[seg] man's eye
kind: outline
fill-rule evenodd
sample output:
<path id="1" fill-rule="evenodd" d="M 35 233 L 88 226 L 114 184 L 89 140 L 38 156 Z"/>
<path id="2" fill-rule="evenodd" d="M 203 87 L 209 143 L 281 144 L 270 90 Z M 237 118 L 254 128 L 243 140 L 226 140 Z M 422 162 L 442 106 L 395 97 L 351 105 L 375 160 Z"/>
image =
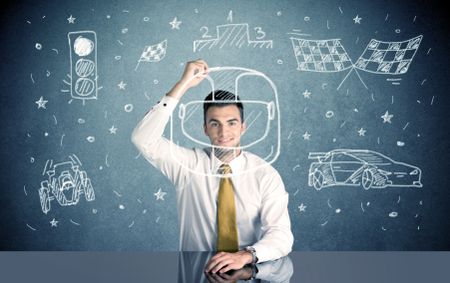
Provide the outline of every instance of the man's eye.
<path id="1" fill-rule="evenodd" d="M 237 124 L 237 122 L 236 121 L 233 121 L 229 122 L 229 125 L 232 126 L 236 126 Z"/>
<path id="2" fill-rule="evenodd" d="M 211 122 L 213 123 L 210 123 L 211 127 L 217 127 L 218 125 L 219 124 L 215 122 Z"/>

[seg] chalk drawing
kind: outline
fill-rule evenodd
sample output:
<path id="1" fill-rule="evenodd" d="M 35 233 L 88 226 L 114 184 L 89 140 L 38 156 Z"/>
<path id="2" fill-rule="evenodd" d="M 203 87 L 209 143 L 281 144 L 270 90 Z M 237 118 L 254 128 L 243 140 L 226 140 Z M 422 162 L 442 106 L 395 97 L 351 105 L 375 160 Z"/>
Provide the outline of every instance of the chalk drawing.
<path id="1" fill-rule="evenodd" d="M 48 101 L 49 100 L 44 100 L 42 96 L 41 96 L 39 100 L 38 100 L 34 102 L 38 105 L 38 109 L 42 108 L 45 109 L 46 109 L 46 104 Z"/>
<path id="2" fill-rule="evenodd" d="M 113 124 L 110 129 L 109 127 L 109 130 L 110 134 L 116 134 L 117 133 L 117 129 Z"/>
<path id="3" fill-rule="evenodd" d="M 320 190 L 325 187 L 338 186 L 361 186 L 366 190 L 373 188 L 400 187 L 422 187 L 421 178 L 421 169 L 415 166 L 406 163 L 395 161 L 388 157 L 380 153 L 370 150 L 341 149 L 337 149 L 327 152 L 310 152 L 308 158 L 318 161 L 312 162 L 309 169 L 308 185 Z"/>
<path id="4" fill-rule="evenodd" d="M 91 201 L 95 200 L 95 195 L 90 178 L 87 177 L 86 171 L 82 170 L 82 163 L 75 154 L 69 155 L 69 161 L 66 161 L 58 163 L 53 163 L 53 160 L 47 160 L 43 174 L 43 176 L 47 175 L 48 179 L 41 182 L 41 186 L 39 190 L 39 194 L 42 211 L 46 214 L 51 210 L 51 201 L 55 199 L 62 206 L 68 206 L 75 205 L 79 202 L 81 194 L 84 194 L 87 201 Z"/>
<path id="5" fill-rule="evenodd" d="M 196 52 L 201 51 L 205 48 L 209 49 L 216 48 L 222 49 L 223 48 L 239 48 L 243 47 L 262 48 L 273 49 L 273 41 L 264 39 L 266 35 L 260 26 L 255 28 L 256 36 L 256 40 L 251 40 L 249 32 L 249 27 L 248 23 L 240 23 L 238 24 L 228 24 L 216 26 L 216 35 L 213 39 L 208 33 L 208 27 L 202 27 L 200 31 L 204 32 L 202 38 L 193 42 L 193 51 Z"/>
<path id="6" fill-rule="evenodd" d="M 136 66 L 135 71 L 138 69 L 140 62 L 158 62 L 164 59 L 165 55 L 166 55 L 167 45 L 167 39 L 165 39 L 165 40 L 159 43 L 152 45 L 146 46 L 143 51 L 140 57 Z"/>
<path id="7" fill-rule="evenodd" d="M 391 119 L 392 119 L 394 115 L 388 113 L 390 112 L 386 111 L 385 114 L 384 114 L 380 117 L 383 119 L 383 123 L 391 123 Z"/>
<path id="8" fill-rule="evenodd" d="M 54 219 L 56 218 L 53 218 L 51 222 L 50 220 L 51 227 L 57 227 L 57 224 L 60 222 Z"/>
<path id="9" fill-rule="evenodd" d="M 353 63 L 343 46 L 340 39 L 315 40 L 311 40 L 295 37 L 290 37 L 295 57 L 297 61 L 297 70 L 302 71 L 325 73 L 339 72 L 347 70 L 350 70 L 341 82 L 337 89 L 339 90 L 343 83 L 349 76 L 354 71 L 363 85 L 368 89 L 357 70 L 378 74 L 400 75 L 406 73 L 421 43 L 423 36 L 418 36 L 404 41 L 396 42 L 385 42 L 373 39 L 369 42 L 364 51 L 357 61 Z"/>
<path id="10" fill-rule="evenodd" d="M 118 86 L 120 90 L 125 90 L 127 84 L 125 82 L 121 81 L 117 86 Z"/>
<path id="11" fill-rule="evenodd" d="M 361 24 L 361 22 L 362 18 L 360 17 L 358 16 L 360 15 L 356 15 L 355 18 L 353 18 L 354 23 L 357 24 Z"/>
<path id="12" fill-rule="evenodd" d="M 240 78 L 251 77 L 262 79 L 266 84 L 264 91 L 270 96 L 263 100 L 259 100 L 245 99 L 245 95 L 239 99 L 241 103 L 254 107 L 260 111 L 255 114 L 255 118 L 248 117 L 248 121 L 254 121 L 259 118 L 260 122 L 258 130 L 260 134 L 246 144 L 242 144 L 237 146 L 226 146 L 212 145 L 198 137 L 195 133 L 191 131 L 188 123 L 191 116 L 196 109 L 204 104 L 204 100 L 193 100 L 186 103 L 180 103 L 178 107 L 178 115 L 171 115 L 170 130 L 170 138 L 176 145 L 180 139 L 195 143 L 199 146 L 210 148 L 216 156 L 219 154 L 232 154 L 241 150 L 247 150 L 252 147 L 263 141 L 271 145 L 263 148 L 268 152 L 268 155 L 262 158 L 268 162 L 247 170 L 255 170 L 260 167 L 273 163 L 279 155 L 281 145 L 280 140 L 281 139 L 278 94 L 275 84 L 264 74 L 258 71 L 250 69 L 238 67 L 210 67 L 205 82 L 209 83 L 212 91 L 225 90 L 240 96 Z M 174 152 L 171 146 L 170 151 L 173 158 L 179 161 L 184 168 L 195 174 L 210 176 L 223 176 L 218 172 L 199 172 L 185 165 Z M 181 126 L 181 134 L 174 130 L 174 121 Z M 211 100 L 215 103 L 227 103 L 234 100 L 228 100 Z M 243 171 L 230 173 L 229 175 L 236 175 L 245 173 L 247 171 Z M 200 72 L 191 78 L 191 80 L 204 75 Z M 181 91 L 190 82 L 188 81 L 180 87 Z M 249 122 L 250 127 L 253 122 Z M 273 133 L 269 137 L 269 132 Z"/>
<path id="13" fill-rule="evenodd" d="M 98 90 L 97 79 L 98 81 L 97 68 L 97 37 L 95 31 L 77 31 L 68 33 L 68 39 L 70 50 L 70 74 L 68 76 L 71 82 L 63 81 L 70 86 L 70 91 L 72 99 L 77 99 L 82 100 L 84 106 L 85 100 L 97 99 Z"/>
<path id="14" fill-rule="evenodd" d="M 160 187 L 156 193 L 154 193 L 154 194 L 156 198 L 156 200 L 163 200 L 164 202 L 164 197 L 167 193 L 162 191 L 162 190 Z"/>
<path id="15" fill-rule="evenodd" d="M 302 203 L 301 203 L 299 207 L 298 205 L 299 212 L 305 212 L 307 207 L 307 206 Z"/>
<path id="16" fill-rule="evenodd" d="M 169 24 L 171 25 L 171 29 L 175 29 L 179 30 L 180 28 L 180 26 L 182 22 L 180 20 L 179 22 L 176 16 Z"/>
<path id="17" fill-rule="evenodd" d="M 70 24 L 74 24 L 75 23 L 75 19 L 77 19 L 71 15 L 69 16 L 71 17 L 67 18 L 68 23 Z"/>

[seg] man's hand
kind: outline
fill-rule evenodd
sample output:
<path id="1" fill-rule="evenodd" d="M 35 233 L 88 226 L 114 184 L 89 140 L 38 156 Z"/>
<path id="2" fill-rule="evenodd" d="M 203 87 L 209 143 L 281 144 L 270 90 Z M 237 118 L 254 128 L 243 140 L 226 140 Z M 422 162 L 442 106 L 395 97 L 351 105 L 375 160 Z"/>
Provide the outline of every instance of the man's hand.
<path id="1" fill-rule="evenodd" d="M 172 89 L 167 95 L 180 99 L 188 89 L 196 86 L 205 78 L 209 71 L 209 68 L 206 62 L 200 59 L 198 60 L 189 62 L 186 64 L 184 72 L 180 80 Z"/>
<path id="2" fill-rule="evenodd" d="M 237 270 L 243 268 L 247 264 L 252 263 L 252 256 L 249 252 L 245 251 L 239 251 L 235 253 L 220 252 L 213 256 L 206 265 L 205 272 L 220 273 L 224 273 L 230 270 Z"/>
<path id="3" fill-rule="evenodd" d="M 184 85 L 188 89 L 197 85 L 204 79 L 208 72 L 208 66 L 206 62 L 200 59 L 199 60 L 193 61 L 187 63 L 183 74 L 181 79 L 178 84 Z"/>

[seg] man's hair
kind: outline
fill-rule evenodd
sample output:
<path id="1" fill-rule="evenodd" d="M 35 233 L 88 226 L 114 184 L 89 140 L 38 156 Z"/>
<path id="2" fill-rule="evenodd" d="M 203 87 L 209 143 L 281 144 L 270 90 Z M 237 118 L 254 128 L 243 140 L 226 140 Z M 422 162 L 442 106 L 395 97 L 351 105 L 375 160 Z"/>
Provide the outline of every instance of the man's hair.
<path id="1" fill-rule="evenodd" d="M 222 90 L 216 90 L 211 92 L 205 97 L 203 106 L 204 118 L 204 123 L 206 126 L 206 114 L 208 109 L 213 106 L 218 107 L 222 107 L 230 105 L 236 105 L 238 108 L 240 113 L 241 123 L 243 123 L 244 119 L 244 109 L 243 105 L 240 101 L 240 97 L 228 91 Z"/>

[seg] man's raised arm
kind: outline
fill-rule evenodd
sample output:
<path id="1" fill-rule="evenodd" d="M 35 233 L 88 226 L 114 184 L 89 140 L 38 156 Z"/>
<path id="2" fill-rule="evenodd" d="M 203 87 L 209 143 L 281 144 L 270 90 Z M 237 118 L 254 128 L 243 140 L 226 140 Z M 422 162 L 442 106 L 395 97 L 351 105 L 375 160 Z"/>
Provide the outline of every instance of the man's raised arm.
<path id="1" fill-rule="evenodd" d="M 176 154 L 177 158 L 185 159 L 191 163 L 194 157 L 192 152 L 184 148 L 178 146 L 163 137 L 164 130 L 178 102 L 187 90 L 199 84 L 207 75 L 208 69 L 207 63 L 201 60 L 188 62 L 181 79 L 173 87 L 145 116 L 138 124 L 134 130 L 131 139 L 134 144 L 148 161 L 154 166 L 160 169 L 172 182 L 176 183 L 180 176 L 176 173 L 180 171 L 173 165 L 176 164 L 171 156 L 170 151 L 172 155 Z"/>

